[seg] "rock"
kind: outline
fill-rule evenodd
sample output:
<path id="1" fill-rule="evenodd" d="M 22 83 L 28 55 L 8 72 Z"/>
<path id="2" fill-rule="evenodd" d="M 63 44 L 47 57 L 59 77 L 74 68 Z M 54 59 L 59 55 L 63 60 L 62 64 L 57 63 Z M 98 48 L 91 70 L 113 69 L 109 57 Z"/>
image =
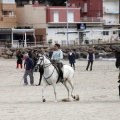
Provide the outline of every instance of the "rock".
<path id="1" fill-rule="evenodd" d="M 12 56 L 12 59 L 16 59 L 16 56 Z"/>
<path id="2" fill-rule="evenodd" d="M 6 54 L 9 55 L 13 55 L 13 53 L 9 50 L 7 50 Z"/>
<path id="3" fill-rule="evenodd" d="M 64 59 L 68 59 L 68 53 L 63 53 L 63 57 Z"/>
<path id="4" fill-rule="evenodd" d="M 95 49 L 98 50 L 103 50 L 105 48 L 103 46 L 99 45 L 98 46 L 94 46 Z"/>
<path id="5" fill-rule="evenodd" d="M 113 52 L 111 51 L 113 50 L 108 47 L 104 48 L 104 51 L 107 52 Z"/>
<path id="6" fill-rule="evenodd" d="M 84 58 L 88 57 L 87 56 L 87 52 L 82 52 L 80 55 Z"/>
<path id="7" fill-rule="evenodd" d="M 8 59 L 10 57 L 7 55 L 1 55 L 2 58 Z"/>

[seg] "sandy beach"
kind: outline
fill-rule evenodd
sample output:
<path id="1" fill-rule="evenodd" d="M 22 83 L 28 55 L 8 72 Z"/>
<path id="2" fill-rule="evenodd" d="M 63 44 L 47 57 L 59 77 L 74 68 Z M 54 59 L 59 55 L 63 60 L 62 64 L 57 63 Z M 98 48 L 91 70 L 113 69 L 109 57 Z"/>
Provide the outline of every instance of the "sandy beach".
<path id="1" fill-rule="evenodd" d="M 120 100 L 118 94 L 118 86 L 119 84 L 117 83 L 118 77 L 118 69 L 115 68 L 115 61 L 95 61 L 93 67 L 93 71 L 87 71 L 85 70 L 87 62 L 88 61 L 79 61 L 76 63 L 76 67 L 74 81 L 75 91 L 80 97 L 80 101 L 73 101 L 71 98 L 71 102 L 63 102 L 61 101 L 62 99 L 67 97 L 67 92 L 63 85 L 61 83 L 57 85 L 57 95 L 58 101 L 56 104 L 54 101 L 54 97 L 53 88 L 52 86 L 48 86 L 45 91 L 45 97 L 47 101 L 48 102 L 44 103 L 42 101 L 41 95 L 41 91 L 42 87 L 40 86 L 23 86 L 23 80 L 22 80 L 24 72 L 24 69 L 16 69 L 16 60 L 8 60 L 0 59 L 0 120 L 120 120 Z M 36 84 L 38 83 L 39 75 L 39 73 L 34 73 L 35 83 Z M 68 64 L 68 61 L 64 61 L 65 64 Z M 29 77 L 28 80 L 29 82 Z"/>

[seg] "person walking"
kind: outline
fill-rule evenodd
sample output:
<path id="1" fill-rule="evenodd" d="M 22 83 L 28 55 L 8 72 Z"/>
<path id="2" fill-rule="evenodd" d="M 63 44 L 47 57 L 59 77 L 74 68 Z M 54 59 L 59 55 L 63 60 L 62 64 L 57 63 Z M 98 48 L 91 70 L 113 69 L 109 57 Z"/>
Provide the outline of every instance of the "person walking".
<path id="1" fill-rule="evenodd" d="M 92 70 L 93 61 L 95 60 L 95 56 L 94 51 L 90 48 L 88 52 L 87 57 L 88 63 L 86 68 L 87 72 L 90 64 L 91 64 L 90 69 L 91 72 Z"/>
<path id="2" fill-rule="evenodd" d="M 73 67 L 75 71 L 75 59 L 75 57 L 76 59 L 75 54 L 71 49 L 70 52 L 68 54 L 69 64 L 70 62 L 71 67 Z"/>
<path id="3" fill-rule="evenodd" d="M 25 69 L 24 78 L 24 85 L 28 85 L 27 77 L 29 74 L 30 80 L 30 84 L 33 85 L 34 85 L 34 81 L 33 72 L 34 64 L 32 59 L 30 58 L 29 58 L 28 54 L 25 54 L 24 57 L 25 62 L 24 65 Z"/>
<path id="4" fill-rule="evenodd" d="M 17 60 L 17 64 L 16 68 L 19 68 L 19 64 L 22 70 L 22 68 L 23 56 L 21 53 L 21 51 L 18 51 L 17 56 L 16 54 Z"/>
<path id="5" fill-rule="evenodd" d="M 58 80 L 59 78 L 61 82 L 63 82 L 63 73 L 61 69 L 63 65 L 62 64 L 61 60 L 63 59 L 63 53 L 61 49 L 60 50 L 60 45 L 59 44 L 55 44 L 54 47 L 55 52 L 54 50 L 51 58 L 51 59 L 56 65 L 57 63 L 57 66 L 60 72 L 60 73 Z M 60 79 L 60 78 L 61 78 L 62 79 Z"/>

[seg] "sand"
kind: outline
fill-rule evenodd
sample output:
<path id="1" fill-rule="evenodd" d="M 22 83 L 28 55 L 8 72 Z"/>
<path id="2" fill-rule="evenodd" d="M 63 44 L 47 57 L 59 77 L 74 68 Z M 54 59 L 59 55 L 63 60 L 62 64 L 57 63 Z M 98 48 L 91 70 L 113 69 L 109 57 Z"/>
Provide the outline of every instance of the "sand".
<path id="1" fill-rule="evenodd" d="M 8 60 L 0 59 L 0 120 L 120 120 L 120 100 L 118 94 L 118 85 L 117 81 L 118 73 L 119 72 L 115 67 L 115 61 L 96 61 L 94 62 L 93 71 L 87 71 L 85 70 L 87 62 L 88 61 L 77 61 L 76 66 L 74 81 L 75 91 L 80 97 L 80 101 L 73 101 L 71 98 L 71 102 L 62 102 L 62 99 L 67 97 L 67 92 L 63 85 L 61 83 L 57 85 L 57 95 L 58 101 L 56 104 L 54 101 L 53 87 L 52 86 L 48 86 L 45 91 L 45 93 L 46 103 L 43 103 L 41 97 L 41 92 L 42 86 L 23 86 L 23 82 L 22 78 L 24 73 L 24 69 L 16 69 L 16 60 Z M 39 77 L 39 73 L 35 73 L 34 75 L 35 79 L 35 84 L 39 83 L 38 82 Z M 64 60 L 64 63 L 68 64 L 68 62 Z M 29 77 L 28 80 L 29 82 Z"/>

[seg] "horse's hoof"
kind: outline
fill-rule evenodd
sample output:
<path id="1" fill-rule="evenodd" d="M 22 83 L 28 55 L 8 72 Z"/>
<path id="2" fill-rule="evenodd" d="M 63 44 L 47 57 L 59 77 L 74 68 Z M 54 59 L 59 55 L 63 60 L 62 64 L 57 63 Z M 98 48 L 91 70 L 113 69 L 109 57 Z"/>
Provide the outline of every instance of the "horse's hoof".
<path id="1" fill-rule="evenodd" d="M 77 101 L 81 100 L 80 99 L 78 94 L 75 99 Z"/>
<path id="2" fill-rule="evenodd" d="M 44 100 L 43 98 L 43 102 L 46 102 L 45 98 Z"/>
<path id="3" fill-rule="evenodd" d="M 70 99 L 66 98 L 61 100 L 64 102 L 70 102 Z"/>

